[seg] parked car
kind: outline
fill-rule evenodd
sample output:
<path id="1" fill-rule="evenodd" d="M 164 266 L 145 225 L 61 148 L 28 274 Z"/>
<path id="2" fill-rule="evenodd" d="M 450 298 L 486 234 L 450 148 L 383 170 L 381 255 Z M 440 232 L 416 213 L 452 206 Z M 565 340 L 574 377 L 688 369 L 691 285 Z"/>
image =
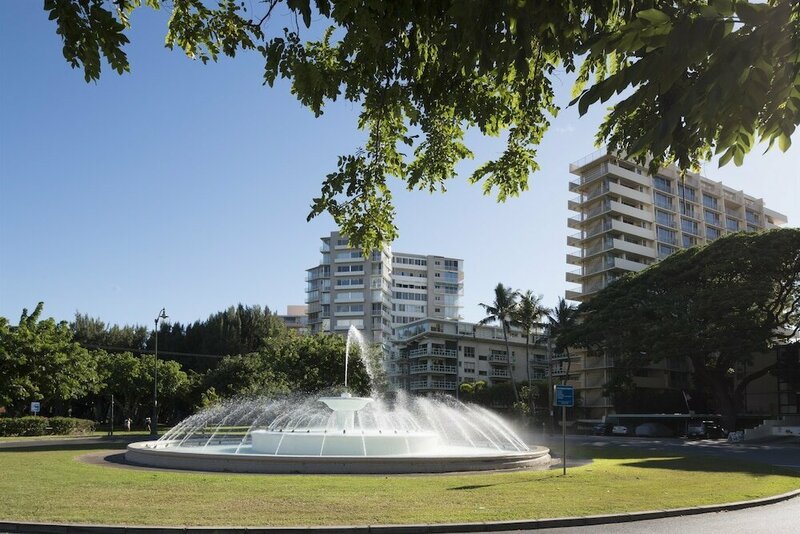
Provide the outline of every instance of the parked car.
<path id="1" fill-rule="evenodd" d="M 592 435 L 611 435 L 613 426 L 611 423 L 600 423 L 593 426 L 591 430 Z"/>
<path id="2" fill-rule="evenodd" d="M 693 421 L 695 422 L 690 422 L 687 431 L 687 438 L 698 438 L 713 439 L 724 438 L 727 434 L 723 428 L 717 423 L 713 421 Z"/>
<path id="3" fill-rule="evenodd" d="M 611 431 L 612 435 L 628 435 L 629 433 L 629 427 L 622 425 L 618 424 L 613 426 Z"/>
<path id="4" fill-rule="evenodd" d="M 673 437 L 673 432 L 670 428 L 663 424 L 655 422 L 647 422 L 636 427 L 635 431 L 635 435 L 641 437 Z"/>

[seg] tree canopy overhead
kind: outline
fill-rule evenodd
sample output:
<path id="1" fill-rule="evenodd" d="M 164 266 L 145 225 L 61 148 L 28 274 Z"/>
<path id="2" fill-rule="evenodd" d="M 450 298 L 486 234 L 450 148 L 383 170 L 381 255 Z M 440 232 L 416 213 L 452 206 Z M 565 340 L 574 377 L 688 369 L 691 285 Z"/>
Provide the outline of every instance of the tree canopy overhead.
<path id="1" fill-rule="evenodd" d="M 574 99 L 583 115 L 589 106 L 624 92 L 625 98 L 614 106 L 599 130 L 597 139 L 643 163 L 649 160 L 652 171 L 669 160 L 687 170 L 715 153 L 738 164 L 758 141 L 775 142 L 785 151 L 800 117 L 800 6 L 796 0 L 771 0 L 763 4 L 734 0 L 597 0 L 552 2 L 449 0 L 262 0 L 251 13 L 248 3 L 231 0 L 172 0 L 165 45 L 182 49 L 189 57 L 206 62 L 246 50 L 259 52 L 265 60 L 264 81 L 271 86 L 278 77 L 289 79 L 297 99 L 319 116 L 327 102 L 344 99 L 361 105 L 358 126 L 368 132 L 365 146 L 339 157 L 337 168 L 325 177 L 319 197 L 313 199 L 309 219 L 327 211 L 353 243 L 369 250 L 397 236 L 389 178 L 398 178 L 411 190 L 444 191 L 447 180 L 456 176 L 455 164 L 473 155 L 464 142 L 464 131 L 473 127 L 488 135 L 506 134 L 506 149 L 495 159 L 480 163 L 468 179 L 502 201 L 528 189 L 528 175 L 537 170 L 536 149 L 557 110 L 550 78 L 557 68 L 578 73 Z M 144 5 L 160 10 L 162 0 L 43 0 L 64 44 L 63 55 L 73 67 L 82 68 L 87 81 L 100 79 L 102 57 L 120 74 L 131 70 L 125 50 L 131 11 Z M 269 24 L 277 8 L 289 12 L 296 24 L 278 31 Z"/>

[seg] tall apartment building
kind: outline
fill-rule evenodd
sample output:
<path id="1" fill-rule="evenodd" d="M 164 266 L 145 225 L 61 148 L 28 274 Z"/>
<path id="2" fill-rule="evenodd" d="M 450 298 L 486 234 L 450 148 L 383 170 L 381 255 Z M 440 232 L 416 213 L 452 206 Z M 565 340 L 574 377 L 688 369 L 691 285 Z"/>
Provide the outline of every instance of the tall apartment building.
<path id="1" fill-rule="evenodd" d="M 388 355 L 392 351 L 393 328 L 427 317 L 458 319 L 460 314 L 460 297 L 463 293 L 463 260 L 432 255 L 393 253 L 390 247 L 372 253 L 368 259 L 364 257 L 361 249 L 352 247 L 347 239 L 338 232 L 322 237 L 321 264 L 307 270 L 307 283 L 308 325 L 311 333 L 328 332 L 345 334 L 351 325 L 357 327 L 371 342 L 383 344 Z"/>
<path id="2" fill-rule="evenodd" d="M 397 350 L 391 355 L 387 367 L 387 373 L 392 384 L 415 393 L 426 394 L 438 392 L 456 395 L 459 383 L 483 381 L 490 385 L 509 382 L 512 378 L 519 383 L 526 380 L 543 380 L 547 378 L 547 354 L 542 330 L 532 334 L 527 349 L 529 353 L 528 368 L 525 361 L 526 349 L 525 336 L 514 330 L 509 334 L 509 355 L 501 328 L 445 319 L 425 318 L 396 329 L 396 340 Z"/>
<path id="3" fill-rule="evenodd" d="M 726 234 L 739 231 L 755 231 L 777 227 L 787 223 L 787 217 L 765 207 L 762 199 L 756 198 L 694 173 L 688 173 L 681 179 L 678 168 L 672 167 L 662 169 L 654 176 L 649 175 L 646 168 L 604 151 L 598 151 L 570 165 L 570 172 L 578 177 L 569 183 L 570 191 L 579 194 L 567 204 L 577 215 L 568 219 L 568 226 L 578 232 L 567 237 L 568 245 L 578 250 L 567 255 L 567 262 L 579 268 L 566 273 L 566 280 L 580 286 L 566 292 L 566 299 L 584 301 L 627 272 L 637 272 L 680 249 L 709 242 Z M 587 415 L 594 417 L 605 416 L 612 407 L 610 400 L 602 395 L 602 386 L 608 381 L 613 364 L 611 356 L 593 357 L 578 353 L 573 368 L 578 373 L 577 386 Z M 638 387 L 682 389 L 689 371 L 684 361 L 662 362 L 641 372 L 636 378 Z"/>
<path id="4" fill-rule="evenodd" d="M 649 176 L 646 168 L 601 150 L 569 166 L 571 173 L 579 177 L 569 183 L 570 191 L 579 195 L 568 202 L 569 209 L 579 214 L 568 219 L 568 227 L 579 231 L 567 238 L 568 245 L 579 250 L 567 255 L 567 262 L 579 268 L 567 273 L 567 281 L 579 284 L 580 288 L 567 291 L 566 296 L 569 300 L 583 301 L 626 272 L 638 271 L 680 249 L 708 242 L 729 233 L 745 230 L 754 231 L 777 227 L 787 223 L 787 217 L 765 207 L 763 201 L 693 173 L 687 173 L 682 181 L 676 167 L 663 168 L 653 177 Z"/>

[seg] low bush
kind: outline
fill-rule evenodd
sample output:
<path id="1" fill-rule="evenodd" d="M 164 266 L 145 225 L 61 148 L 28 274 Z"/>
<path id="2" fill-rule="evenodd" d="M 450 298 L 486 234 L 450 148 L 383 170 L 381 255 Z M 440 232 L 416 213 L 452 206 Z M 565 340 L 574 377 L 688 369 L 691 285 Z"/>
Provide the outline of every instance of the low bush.
<path id="1" fill-rule="evenodd" d="M 7 436 L 39 436 L 47 434 L 47 419 L 43 417 L 31 416 L 16 418 L 4 418 L 0 420 L 0 435 Z"/>
<path id="2" fill-rule="evenodd" d="M 56 435 L 85 434 L 93 432 L 95 428 L 95 424 L 94 421 L 83 419 L 63 417 L 51 417 L 48 421 L 48 425 L 50 428 L 50 433 Z"/>
<path id="3" fill-rule="evenodd" d="M 86 434 L 94 431 L 95 425 L 93 421 L 82 419 L 62 417 L 56 417 L 48 418 L 36 416 L 29 416 L 17 418 L 0 418 L 0 436 L 40 436 L 48 434 L 58 435 L 81 434 Z"/>

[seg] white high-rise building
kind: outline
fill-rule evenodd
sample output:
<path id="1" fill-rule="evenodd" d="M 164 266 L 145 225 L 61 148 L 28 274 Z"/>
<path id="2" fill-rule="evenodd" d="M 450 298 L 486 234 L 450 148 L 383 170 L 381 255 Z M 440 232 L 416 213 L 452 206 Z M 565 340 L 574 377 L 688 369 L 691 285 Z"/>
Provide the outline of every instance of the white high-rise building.
<path id="1" fill-rule="evenodd" d="M 579 286 L 566 292 L 566 299 L 584 301 L 627 272 L 637 272 L 680 249 L 709 242 L 729 233 L 740 231 L 756 231 L 778 227 L 787 223 L 787 217 L 765 207 L 764 201 L 694 173 L 687 173 L 681 178 L 679 170 L 672 166 L 650 176 L 646 168 L 605 151 L 598 151 L 570 165 L 570 172 L 578 177 L 569 183 L 569 190 L 578 194 L 567 206 L 578 214 L 568 219 L 568 227 L 578 232 L 568 236 L 567 243 L 578 250 L 567 254 L 567 262 L 578 268 L 566 273 L 566 280 Z M 613 358 L 608 355 L 594 356 L 574 351 L 571 375 L 586 416 L 600 418 L 613 408 L 610 398 L 603 396 L 603 387 L 611 378 Z M 663 361 L 640 371 L 636 377 L 637 387 L 659 389 L 682 389 L 688 387 L 688 368 L 683 361 Z"/>
<path id="2" fill-rule="evenodd" d="M 312 333 L 325 332 L 346 333 L 351 325 L 359 329 L 368 341 L 383 344 L 388 354 L 392 350 L 393 329 L 413 321 L 429 317 L 456 320 L 460 318 L 460 297 L 463 293 L 463 260 L 439 256 L 392 252 L 388 246 L 381 251 L 373 251 L 369 258 L 365 258 L 360 248 L 352 247 L 346 237 L 333 231 L 329 236 L 322 237 L 322 258 L 320 264 L 307 270 L 308 327 Z"/>
<path id="3" fill-rule="evenodd" d="M 638 271 L 680 249 L 708 242 L 729 233 L 774 228 L 787 223 L 787 217 L 765 207 L 763 201 L 688 171 L 682 180 L 679 170 L 673 166 L 661 170 L 654 176 L 649 176 L 646 168 L 604 151 L 600 151 L 570 165 L 570 172 L 579 177 L 569 183 L 570 191 L 578 194 L 567 206 L 578 214 L 568 219 L 568 227 L 578 231 L 567 238 L 568 245 L 579 249 L 567 255 L 567 262 L 579 268 L 566 273 L 567 281 L 579 284 L 579 288 L 567 291 L 566 296 L 569 300 L 583 301 L 626 272 Z"/>

